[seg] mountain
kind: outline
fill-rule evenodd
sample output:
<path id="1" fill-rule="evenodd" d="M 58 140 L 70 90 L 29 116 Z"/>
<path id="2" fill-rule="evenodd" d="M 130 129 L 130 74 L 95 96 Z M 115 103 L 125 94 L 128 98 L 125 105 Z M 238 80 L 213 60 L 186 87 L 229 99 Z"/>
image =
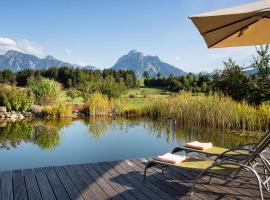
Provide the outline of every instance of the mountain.
<path id="1" fill-rule="evenodd" d="M 84 69 L 92 70 L 96 70 L 97 68 L 95 66 L 87 65 L 82 67 Z"/>
<path id="2" fill-rule="evenodd" d="M 37 70 L 42 69 L 46 69 L 50 67 L 60 67 L 64 66 L 71 67 L 81 67 L 78 65 L 72 64 L 58 60 L 52 56 L 47 56 L 44 58 L 39 58 L 36 56 L 27 54 L 12 50 L 10 50 L 5 53 L 6 54 L 0 55 L 0 70 L 7 69 L 9 69 L 14 72 L 29 68 L 32 69 Z M 86 66 L 85 65 L 86 69 L 90 69 L 90 66 Z M 92 69 L 96 67 L 91 66 L 91 70 Z"/>
<path id="3" fill-rule="evenodd" d="M 126 55 L 124 55 L 118 59 L 118 60 L 112 68 L 112 69 L 119 70 L 131 70 L 135 71 L 136 75 L 141 77 L 142 76 L 143 76 L 144 71 L 148 71 L 151 76 L 155 76 L 160 72 L 162 76 L 168 76 L 172 74 L 173 75 L 182 76 L 187 74 L 187 73 L 180 69 L 175 67 L 175 66 L 168 64 L 160 60 L 158 56 L 152 56 L 146 55 L 146 57 L 143 53 L 132 50 Z"/>
<path id="4" fill-rule="evenodd" d="M 248 75 L 251 76 L 258 73 L 258 69 L 251 69 L 243 71 Z"/>

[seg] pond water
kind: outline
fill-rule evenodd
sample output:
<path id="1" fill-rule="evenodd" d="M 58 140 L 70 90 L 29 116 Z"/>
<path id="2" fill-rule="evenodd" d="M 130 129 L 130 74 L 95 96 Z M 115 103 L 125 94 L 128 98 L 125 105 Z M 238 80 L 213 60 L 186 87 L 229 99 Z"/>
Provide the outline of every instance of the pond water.
<path id="1" fill-rule="evenodd" d="M 210 141 L 217 145 L 227 147 L 235 146 L 241 143 L 257 141 L 257 138 L 237 135 L 226 132 L 209 129 L 186 126 L 172 119 L 168 120 L 160 119 L 153 120 L 147 119 L 127 119 L 119 118 L 115 119 L 101 118 L 89 118 L 71 121 L 70 119 L 52 120 L 37 120 L 10 122 L 4 121 L 0 123 L 0 171 L 7 170 L 31 168 L 69 164 L 86 163 L 128 159 L 134 159 L 140 157 L 150 157 L 172 151 L 175 146 L 184 144 L 189 141 L 198 140 L 204 142 Z"/>

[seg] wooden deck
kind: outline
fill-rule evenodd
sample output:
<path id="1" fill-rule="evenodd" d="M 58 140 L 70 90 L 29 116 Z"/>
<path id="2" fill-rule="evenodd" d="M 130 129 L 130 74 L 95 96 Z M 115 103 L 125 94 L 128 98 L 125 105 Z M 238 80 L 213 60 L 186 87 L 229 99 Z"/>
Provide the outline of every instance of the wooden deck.
<path id="1" fill-rule="evenodd" d="M 238 182 L 233 182 L 226 186 L 222 185 L 223 181 L 220 179 L 214 179 L 211 185 L 208 184 L 208 177 L 206 177 L 197 186 L 193 197 L 188 196 L 191 184 L 187 182 L 194 179 L 197 173 L 185 171 L 174 168 L 169 168 L 163 176 L 160 169 L 156 168 L 149 169 L 147 180 L 143 184 L 143 172 L 146 159 L 130 160 L 90 164 L 72 165 L 21 170 L 9 171 L 0 173 L 0 184 L 1 182 L 0 192 L 1 200 L 57 200 L 55 199 L 63 200 L 74 199 L 78 200 L 91 199 L 133 200 L 140 199 L 147 200 L 151 199 L 155 200 L 160 199 L 168 200 L 177 199 L 196 199 L 200 200 L 223 199 L 259 199 L 259 193 L 255 184 L 255 180 L 248 173 L 243 173 Z M 265 199 L 270 199 L 270 193 L 264 192 Z"/>

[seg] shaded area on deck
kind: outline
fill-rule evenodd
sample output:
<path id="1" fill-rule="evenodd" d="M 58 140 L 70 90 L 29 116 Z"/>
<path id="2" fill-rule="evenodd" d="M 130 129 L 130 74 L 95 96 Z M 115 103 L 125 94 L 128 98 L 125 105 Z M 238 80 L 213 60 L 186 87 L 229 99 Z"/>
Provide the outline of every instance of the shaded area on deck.
<path id="1" fill-rule="evenodd" d="M 0 196 L 2 200 L 22 200 L 26 199 L 33 200 L 61 200 L 76 199 L 80 200 L 87 199 L 99 199 L 103 200 L 111 199 L 113 200 L 160 199 L 168 200 L 173 199 L 196 199 L 200 200 L 217 199 L 259 199 L 259 194 L 254 177 L 250 174 L 246 172 L 240 172 L 241 177 L 236 182 L 232 182 L 227 185 L 223 185 L 223 179 L 213 178 L 211 185 L 208 182 L 208 177 L 204 177 L 196 187 L 194 195 L 190 198 L 189 193 L 191 184 L 190 181 L 196 177 L 197 173 L 171 167 L 167 169 L 163 176 L 159 168 L 151 168 L 148 172 L 146 182 L 143 184 L 143 172 L 146 159 L 137 159 L 135 160 L 129 160 L 89 164 L 70 165 L 62 166 L 10 171 L 0 172 Z M 264 195 L 265 199 L 270 199 L 270 193 L 264 191 Z"/>

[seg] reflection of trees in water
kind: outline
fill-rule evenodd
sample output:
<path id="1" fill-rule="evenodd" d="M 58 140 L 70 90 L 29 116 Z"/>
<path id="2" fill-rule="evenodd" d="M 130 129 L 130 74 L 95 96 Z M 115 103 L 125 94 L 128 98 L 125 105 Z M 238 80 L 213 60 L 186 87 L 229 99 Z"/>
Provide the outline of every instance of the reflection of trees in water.
<path id="1" fill-rule="evenodd" d="M 84 122 L 88 127 L 90 136 L 96 138 L 94 139 L 99 139 L 104 135 L 110 131 L 119 130 L 119 132 L 124 133 L 122 132 L 128 133 L 128 129 L 133 128 L 139 125 L 143 122 L 142 119 L 138 118 L 121 118 L 123 117 L 116 118 L 97 116 L 99 117 L 94 117 L 86 118 L 83 120 Z"/>
<path id="2" fill-rule="evenodd" d="M 156 138 L 165 137 L 168 142 L 175 141 L 184 143 L 190 141 L 199 140 L 197 141 L 207 142 L 211 141 L 215 145 L 228 147 L 237 145 L 241 143 L 257 141 L 258 139 L 255 137 L 242 136 L 235 134 L 231 134 L 225 131 L 210 129 L 189 125 L 185 125 L 178 120 L 170 119 L 165 119 L 129 118 L 116 118 L 116 119 L 105 117 L 97 117 L 95 118 L 86 118 L 82 120 L 88 128 L 90 136 L 99 139 L 105 134 L 116 130 L 125 134 L 131 129 L 139 126 L 144 127 L 146 134 L 154 135 Z M 22 142 L 30 142 L 37 145 L 42 149 L 53 149 L 60 143 L 61 137 L 60 133 L 62 128 L 69 126 L 72 122 L 72 119 L 50 120 L 35 119 L 30 121 L 25 120 L 12 122 L 0 122 L 0 148 L 10 149 L 11 148 L 15 148 Z"/>
<path id="3" fill-rule="evenodd" d="M 0 127 L 0 148 L 10 149 L 11 148 L 15 148 L 22 142 L 30 142 L 34 144 L 37 144 L 40 148 L 45 149 L 51 149 L 55 147 L 59 144 L 60 140 L 60 130 L 64 127 L 72 123 L 72 121 L 68 119 L 62 119 L 60 120 L 35 120 L 27 121 L 27 120 L 11 122 L 11 121 L 6 122 L 4 127 L 4 125 Z"/>
<path id="4" fill-rule="evenodd" d="M 87 118 L 83 119 L 83 121 L 87 126 L 89 131 L 88 131 L 90 136 L 96 139 L 98 139 L 102 137 L 102 135 L 104 135 L 108 129 L 108 125 L 109 127 L 112 123 L 112 118 L 102 117 L 89 117 L 91 118 Z"/>
<path id="5" fill-rule="evenodd" d="M 184 124 L 182 121 L 174 119 L 165 120 L 159 119 L 154 120 L 149 120 L 145 125 L 146 130 L 150 134 L 155 134 L 155 136 L 159 138 L 162 136 L 166 137 L 167 142 L 174 141 L 180 142 L 184 143 L 197 140 L 203 142 L 211 142 L 218 146 L 229 147 L 236 146 L 240 144 L 251 142 L 256 142 L 258 139 L 258 137 L 254 137 L 254 132 L 253 136 L 246 133 L 242 134 L 244 135 L 234 133 L 230 133 L 224 130 L 219 130 L 210 128 L 198 127 L 190 125 Z"/>
<path id="6" fill-rule="evenodd" d="M 214 144 L 219 146 L 230 147 L 249 142 L 253 142 L 259 140 L 255 137 L 238 135 L 234 133 L 229 133 L 223 130 L 219 130 L 208 128 L 192 126 L 192 125 L 183 123 L 179 120 L 171 119 L 160 119 L 138 118 L 117 118 L 113 119 L 108 117 L 91 117 L 93 118 L 84 119 L 84 123 L 88 126 L 90 136 L 99 139 L 105 134 L 111 131 L 116 130 L 128 133 L 128 130 L 138 126 L 143 126 L 147 134 L 153 135 L 158 138 L 165 137 L 168 143 L 174 141 L 183 143 L 197 140 L 204 142 L 211 142 Z"/>
<path id="7" fill-rule="evenodd" d="M 16 148 L 22 141 L 27 142 L 31 140 L 31 136 L 32 128 L 31 124 L 27 121 L 21 121 L 19 122 L 6 122 L 4 126 L 3 124 L 0 128 L 0 148 L 4 148 L 8 149 L 12 148 Z"/>

